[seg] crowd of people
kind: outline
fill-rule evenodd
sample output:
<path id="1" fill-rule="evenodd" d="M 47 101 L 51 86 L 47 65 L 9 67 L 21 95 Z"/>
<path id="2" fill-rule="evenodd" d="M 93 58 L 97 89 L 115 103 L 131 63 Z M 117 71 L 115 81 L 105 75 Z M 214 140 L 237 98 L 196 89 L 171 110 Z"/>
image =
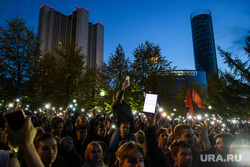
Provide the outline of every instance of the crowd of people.
<path id="1" fill-rule="evenodd" d="M 97 113 L 96 108 L 91 111 L 92 117 L 83 114 L 71 116 L 73 115 L 57 116 L 52 114 L 45 114 L 36 116 L 26 115 L 23 126 L 18 130 L 12 130 L 6 122 L 5 127 L 1 127 L 0 156 L 0 167 L 8 167 L 6 166 L 38 167 L 42 166 L 49 167 L 104 167 L 108 166 L 115 167 L 190 167 L 210 166 L 227 167 L 250 166 L 248 158 L 250 152 L 249 134 L 247 124 L 238 123 L 233 126 L 229 124 L 227 130 L 222 131 L 221 125 L 217 124 L 211 125 L 209 121 L 205 119 L 199 122 L 193 121 L 168 121 L 159 114 L 146 114 L 146 117 L 134 118 L 130 105 L 125 102 L 124 97 L 124 93 L 129 83 L 125 79 L 122 89 L 114 94 L 112 109 L 113 117 L 111 118 Z M 110 125 L 115 124 L 116 129 Z"/>

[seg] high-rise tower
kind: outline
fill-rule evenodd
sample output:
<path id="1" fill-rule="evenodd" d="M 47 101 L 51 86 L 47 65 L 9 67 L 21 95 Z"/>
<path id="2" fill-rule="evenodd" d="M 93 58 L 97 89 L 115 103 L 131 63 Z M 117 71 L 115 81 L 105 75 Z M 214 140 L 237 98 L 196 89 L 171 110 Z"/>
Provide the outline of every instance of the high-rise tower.
<path id="1" fill-rule="evenodd" d="M 59 43 L 67 41 L 66 39 L 74 40 L 78 46 L 82 47 L 82 52 L 85 56 L 86 66 L 94 68 L 101 67 L 103 66 L 103 61 L 104 39 L 104 27 L 102 24 L 98 23 L 95 24 L 89 23 L 89 11 L 83 8 L 78 8 L 69 15 L 65 15 L 59 12 L 55 11 L 55 9 L 44 4 L 40 9 L 38 29 L 38 36 L 41 42 L 41 51 L 52 51 L 56 46 L 57 48 Z"/>
<path id="2" fill-rule="evenodd" d="M 192 31 L 193 44 L 195 63 L 195 69 L 199 71 L 206 71 L 207 79 L 212 71 L 213 73 L 218 71 L 216 53 L 214 37 L 212 21 L 211 15 L 211 11 L 207 9 L 203 9 L 205 10 L 197 10 L 190 14 Z"/>

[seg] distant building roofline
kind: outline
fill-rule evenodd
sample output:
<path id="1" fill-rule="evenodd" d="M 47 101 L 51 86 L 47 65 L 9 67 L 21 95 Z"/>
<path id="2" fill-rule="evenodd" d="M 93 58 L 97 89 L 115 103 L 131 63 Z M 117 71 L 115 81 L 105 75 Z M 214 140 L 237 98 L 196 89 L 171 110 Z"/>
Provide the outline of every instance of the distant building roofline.
<path id="1" fill-rule="evenodd" d="M 50 8 L 54 9 L 54 8 L 46 4 L 44 4 L 44 5 L 40 7 L 40 9 L 44 7 L 45 6 L 49 7 Z"/>
<path id="2" fill-rule="evenodd" d="M 85 10 L 89 12 L 90 11 L 85 8 L 82 7 L 78 8 L 80 7 L 76 7 L 76 9 L 71 12 L 73 12 L 77 10 L 81 9 Z"/>
<path id="3" fill-rule="evenodd" d="M 207 14 L 205 15 L 210 15 L 211 17 L 211 11 L 208 9 L 200 9 L 198 10 L 197 10 L 191 13 L 190 16 L 191 19 L 196 16 L 198 15 Z"/>
<path id="4" fill-rule="evenodd" d="M 97 21 L 94 25 L 100 24 L 100 25 L 104 26 L 102 23 L 98 22 Z"/>

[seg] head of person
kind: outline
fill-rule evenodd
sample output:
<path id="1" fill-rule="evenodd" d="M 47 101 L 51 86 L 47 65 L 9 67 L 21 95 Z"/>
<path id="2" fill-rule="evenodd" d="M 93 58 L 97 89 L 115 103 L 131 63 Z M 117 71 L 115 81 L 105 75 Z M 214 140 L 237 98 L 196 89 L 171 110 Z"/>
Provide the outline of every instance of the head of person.
<path id="1" fill-rule="evenodd" d="M 81 124 L 79 124 L 76 128 L 77 140 L 85 140 L 87 136 L 87 126 L 83 123 Z"/>
<path id="2" fill-rule="evenodd" d="M 157 140 L 160 146 L 161 145 L 167 145 L 169 137 L 169 134 L 167 129 L 165 128 L 159 128 L 157 131 Z"/>
<path id="3" fill-rule="evenodd" d="M 74 148 L 74 139 L 72 137 L 68 136 L 64 137 L 63 137 L 60 142 L 61 147 L 64 151 L 69 152 Z"/>
<path id="4" fill-rule="evenodd" d="M 119 166 L 122 167 L 144 167 L 145 152 L 143 146 L 137 143 L 132 142 L 134 141 L 130 141 L 125 143 L 118 149 L 118 153 L 117 157 L 119 161 Z"/>
<path id="5" fill-rule="evenodd" d="M 64 123 L 65 125 L 65 120 L 62 118 L 57 116 L 53 116 L 50 121 L 50 123 L 51 133 L 52 133 L 56 136 L 60 136 L 63 131 Z"/>
<path id="6" fill-rule="evenodd" d="M 136 139 L 137 143 L 141 143 L 139 144 L 143 145 L 145 144 L 145 133 L 144 132 L 140 130 L 140 132 L 139 130 L 136 134 Z"/>
<path id="7" fill-rule="evenodd" d="M 80 115 L 79 123 L 83 123 L 86 124 L 87 122 L 87 116 L 85 115 Z"/>
<path id="8" fill-rule="evenodd" d="M 38 120 L 36 116 L 32 115 L 31 118 L 32 123 L 34 126 L 34 127 L 38 126 Z"/>
<path id="9" fill-rule="evenodd" d="M 97 132 L 100 137 L 106 137 L 107 132 L 107 128 L 105 124 L 100 124 L 97 128 Z"/>
<path id="10" fill-rule="evenodd" d="M 45 133 L 44 129 L 43 129 L 40 127 L 36 127 L 37 130 L 36 135 L 37 136 L 38 136 L 43 133 Z"/>
<path id="11" fill-rule="evenodd" d="M 104 165 L 103 158 L 103 153 L 101 145 L 96 141 L 91 141 L 93 142 L 89 143 L 86 149 L 84 157 L 84 166 L 91 165 L 92 167 L 94 163 L 94 165 L 98 165 L 100 166 Z"/>
<path id="12" fill-rule="evenodd" d="M 224 134 L 220 133 L 222 134 L 218 134 L 214 136 L 216 143 L 214 147 L 215 147 L 217 151 L 223 153 L 221 152 L 227 153 L 229 150 L 230 145 L 231 145 L 234 140 L 234 136 L 230 134 Z"/>
<path id="13" fill-rule="evenodd" d="M 73 119 L 69 118 L 67 118 L 64 126 L 64 131 L 68 132 L 72 132 L 74 128 L 74 123 Z"/>
<path id="14" fill-rule="evenodd" d="M 175 166 L 180 167 L 191 167 L 192 165 L 192 151 L 191 146 L 187 143 L 183 141 L 177 140 L 171 144 L 171 155 L 173 159 L 175 162 Z"/>
<path id="15" fill-rule="evenodd" d="M 244 124 L 240 123 L 237 128 L 238 132 L 240 133 L 244 133 L 246 130 L 246 126 Z"/>
<path id="16" fill-rule="evenodd" d="M 115 94 L 114 92 L 113 98 L 113 101 L 115 101 L 118 97 L 121 90 L 119 92 L 118 90 Z M 121 101 L 125 100 L 124 99 L 124 93 L 121 98 Z"/>
<path id="17" fill-rule="evenodd" d="M 51 133 L 46 132 L 41 134 L 35 138 L 35 143 L 36 149 L 38 153 L 38 154 L 42 161 L 45 167 L 50 166 L 56 159 L 58 151 L 57 145 L 57 141 L 55 137 L 56 136 Z"/>
<path id="18" fill-rule="evenodd" d="M 127 137 L 130 131 L 130 122 L 126 121 L 125 121 L 121 122 L 119 129 L 120 131 L 120 136 L 123 138 Z"/>
<path id="19" fill-rule="evenodd" d="M 48 116 L 44 115 L 41 119 L 41 122 L 43 126 L 47 127 L 48 125 Z"/>
<path id="20" fill-rule="evenodd" d="M 194 133 L 192 129 L 189 125 L 184 124 L 181 124 L 177 125 L 174 129 L 174 135 L 176 140 L 180 140 L 185 142 L 189 144 L 193 147 L 194 147 Z"/>

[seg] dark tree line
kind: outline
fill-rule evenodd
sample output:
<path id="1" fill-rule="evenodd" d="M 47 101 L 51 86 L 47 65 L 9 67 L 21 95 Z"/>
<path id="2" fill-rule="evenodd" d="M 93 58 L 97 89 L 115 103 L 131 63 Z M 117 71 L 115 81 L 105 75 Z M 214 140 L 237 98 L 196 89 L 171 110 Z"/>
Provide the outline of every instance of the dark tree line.
<path id="1" fill-rule="evenodd" d="M 250 114 L 250 55 L 250 35 L 247 35 L 245 42 L 245 46 L 242 48 L 245 50 L 246 56 L 245 60 L 241 59 L 237 56 L 235 56 L 230 52 L 225 51 L 219 47 L 218 49 L 221 55 L 224 60 L 224 63 L 228 65 L 229 70 L 221 71 L 217 74 L 213 74 L 210 79 L 208 83 L 209 99 L 210 104 L 214 107 L 215 111 L 216 111 L 222 115 L 229 116 L 237 116 L 243 118 L 249 118 Z"/>

